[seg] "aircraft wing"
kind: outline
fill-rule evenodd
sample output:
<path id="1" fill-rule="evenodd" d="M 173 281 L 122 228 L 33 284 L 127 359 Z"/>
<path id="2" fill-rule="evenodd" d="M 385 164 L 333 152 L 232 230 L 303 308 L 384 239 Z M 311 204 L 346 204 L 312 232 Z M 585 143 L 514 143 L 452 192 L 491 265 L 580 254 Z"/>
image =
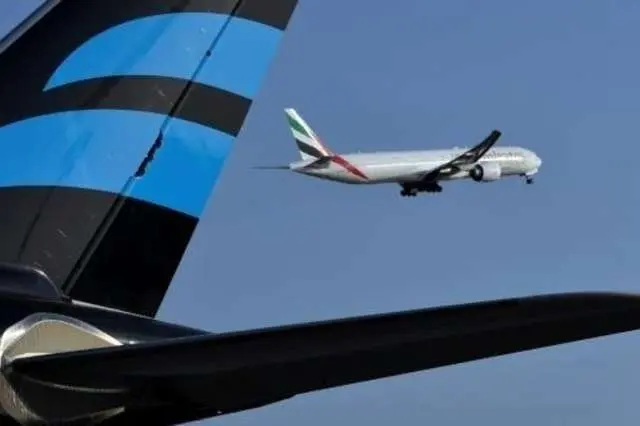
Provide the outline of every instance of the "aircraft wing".
<path id="1" fill-rule="evenodd" d="M 420 180 L 427 182 L 431 181 L 442 175 L 451 175 L 460 172 L 464 166 L 470 165 L 475 163 L 483 157 L 493 145 L 497 142 L 501 135 L 500 130 L 493 130 L 482 142 L 451 160 L 439 166 L 424 173 Z"/>
<path id="2" fill-rule="evenodd" d="M 37 385 L 53 393 L 54 389 L 100 389 L 102 395 L 122 394 L 129 404 L 143 403 L 157 406 L 157 418 L 145 418 L 150 424 L 169 424 L 173 421 L 187 421 L 267 404 L 302 393 L 491 357 L 632 330 L 640 328 L 640 297 L 614 293 L 574 293 L 507 299 L 303 324 L 108 348 L 62 353 L 18 359 L 4 367 L 10 381 L 25 388 Z"/>

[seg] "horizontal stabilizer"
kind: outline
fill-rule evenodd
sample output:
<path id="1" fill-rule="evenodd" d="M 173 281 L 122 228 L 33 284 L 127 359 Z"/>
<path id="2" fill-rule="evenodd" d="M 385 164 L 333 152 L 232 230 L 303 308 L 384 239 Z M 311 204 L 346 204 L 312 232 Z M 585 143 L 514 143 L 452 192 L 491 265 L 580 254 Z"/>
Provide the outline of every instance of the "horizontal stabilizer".
<path id="1" fill-rule="evenodd" d="M 290 166 L 286 165 L 276 165 L 274 166 L 255 166 L 252 168 L 259 170 L 290 170 Z"/>
<path id="2" fill-rule="evenodd" d="M 302 393 L 512 353 L 633 330 L 640 328 L 640 296 L 608 293 L 577 293 L 525 297 L 286 326 L 109 348 L 55 354 L 17 360 L 4 368 L 8 377 L 49 386 L 68 386 L 84 388 L 124 389 L 133 394 L 145 391 L 145 400 L 152 403 L 207 407 L 224 412 L 266 404 Z"/>

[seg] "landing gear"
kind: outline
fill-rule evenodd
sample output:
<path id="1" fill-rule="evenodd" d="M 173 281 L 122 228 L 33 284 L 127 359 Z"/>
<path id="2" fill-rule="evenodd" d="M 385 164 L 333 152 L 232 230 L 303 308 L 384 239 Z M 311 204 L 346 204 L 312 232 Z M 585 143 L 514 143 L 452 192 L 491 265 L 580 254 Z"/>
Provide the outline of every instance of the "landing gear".
<path id="1" fill-rule="evenodd" d="M 406 196 L 413 197 L 417 196 L 417 191 L 413 190 L 409 190 L 403 189 L 400 192 L 401 196 L 405 197 Z"/>
<path id="2" fill-rule="evenodd" d="M 401 186 L 403 188 L 400 192 L 401 196 L 406 197 L 406 196 L 411 197 L 415 197 L 420 192 L 438 193 L 442 192 L 442 187 L 436 183 L 427 183 L 429 184 L 412 185 L 406 184 Z"/>
<path id="3" fill-rule="evenodd" d="M 534 183 L 534 178 L 533 174 L 528 174 L 522 173 L 520 176 L 524 178 L 525 178 L 525 183 L 529 185 Z"/>

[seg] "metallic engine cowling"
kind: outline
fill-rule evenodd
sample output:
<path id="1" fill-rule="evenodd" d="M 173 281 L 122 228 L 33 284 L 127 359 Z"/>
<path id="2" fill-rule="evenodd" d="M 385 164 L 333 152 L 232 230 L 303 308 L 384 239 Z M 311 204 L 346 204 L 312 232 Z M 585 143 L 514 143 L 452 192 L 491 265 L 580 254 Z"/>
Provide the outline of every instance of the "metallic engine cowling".
<path id="1" fill-rule="evenodd" d="M 501 178 L 502 174 L 502 170 L 499 164 L 493 163 L 487 163 L 483 164 L 478 164 L 473 167 L 469 172 L 469 174 L 474 181 L 479 182 L 488 182 L 495 181 Z"/>
<path id="2" fill-rule="evenodd" d="M 10 374 L 12 362 L 16 359 L 62 352 L 118 346 L 123 343 L 93 326 L 77 319 L 53 313 L 37 313 L 28 316 L 5 330 L 0 339 L 0 405 L 4 412 L 21 424 L 48 424 L 55 422 L 93 418 L 98 424 L 101 418 L 109 417 L 123 410 L 114 404 L 118 399 L 118 390 L 110 389 L 75 389 L 50 383 L 43 383 L 21 375 Z"/>

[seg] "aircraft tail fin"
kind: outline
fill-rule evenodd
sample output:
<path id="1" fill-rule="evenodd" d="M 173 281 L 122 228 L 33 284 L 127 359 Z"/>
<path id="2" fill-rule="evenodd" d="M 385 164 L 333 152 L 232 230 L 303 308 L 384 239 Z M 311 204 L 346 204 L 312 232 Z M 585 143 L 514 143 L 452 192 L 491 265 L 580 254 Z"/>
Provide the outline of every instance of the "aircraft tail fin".
<path id="1" fill-rule="evenodd" d="M 62 293 L 72 299 L 155 317 L 245 120 L 256 97 L 297 4 L 297 0 L 111 0 L 69 1 L 49 0 L 0 42 L 0 207 L 0 262 L 36 268 L 48 276 Z"/>
<path id="2" fill-rule="evenodd" d="M 332 152 L 324 145 L 312 129 L 294 108 L 286 108 L 285 112 L 289 126 L 297 145 L 302 160 L 311 160 L 331 156 Z"/>

